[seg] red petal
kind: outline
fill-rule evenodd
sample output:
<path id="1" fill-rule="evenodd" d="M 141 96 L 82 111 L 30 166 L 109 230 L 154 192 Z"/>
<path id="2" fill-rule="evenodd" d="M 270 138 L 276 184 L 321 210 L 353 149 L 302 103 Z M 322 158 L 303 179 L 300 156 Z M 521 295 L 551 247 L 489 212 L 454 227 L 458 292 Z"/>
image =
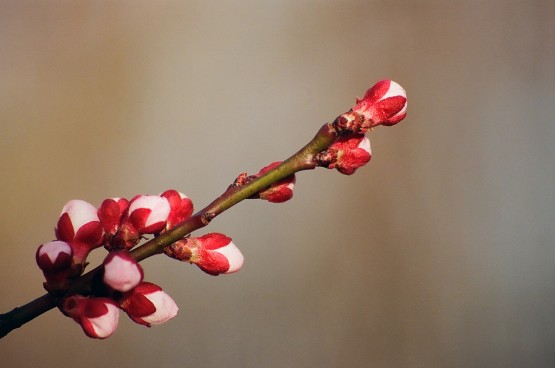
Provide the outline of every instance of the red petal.
<path id="1" fill-rule="evenodd" d="M 58 240 L 69 242 L 73 241 L 74 237 L 74 231 L 72 223 L 68 213 L 63 213 L 59 218 L 56 230 L 56 236 Z"/>
<path id="2" fill-rule="evenodd" d="M 389 118 L 393 116 L 402 110 L 406 103 L 407 99 L 402 96 L 396 96 L 392 97 L 389 97 L 380 101 L 375 104 L 375 109 L 379 111 L 383 111 L 384 118 Z"/>
<path id="3" fill-rule="evenodd" d="M 98 221 L 92 221 L 82 226 L 81 226 L 75 235 L 74 242 L 81 242 L 89 245 L 93 247 L 100 245 L 102 239 L 102 235 L 103 231 L 101 223 Z"/>
<path id="4" fill-rule="evenodd" d="M 228 271 L 230 266 L 227 258 L 223 255 L 217 252 L 212 251 L 208 251 L 200 250 L 200 262 L 196 263 L 198 267 L 202 269 L 205 272 L 211 275 L 218 275 L 224 273 Z"/>
<path id="5" fill-rule="evenodd" d="M 363 100 L 369 100 L 369 102 L 374 102 L 378 100 L 388 92 L 390 88 L 390 85 L 391 81 L 389 80 L 382 80 L 378 82 L 365 93 Z"/>
<path id="6" fill-rule="evenodd" d="M 88 318 L 94 318 L 102 316 L 108 313 L 108 308 L 105 303 L 112 303 L 111 299 L 105 298 L 92 298 L 82 302 L 86 303 L 85 307 L 81 316 Z"/>
<path id="7" fill-rule="evenodd" d="M 123 212 L 118 202 L 112 199 L 105 199 L 102 203 L 97 213 L 105 231 L 108 233 L 113 234 L 117 231 Z"/>
<path id="8" fill-rule="evenodd" d="M 155 284 L 148 282 L 143 282 L 137 286 L 134 290 L 138 293 L 145 294 L 149 294 L 157 291 L 161 291 L 163 289 L 162 288 Z"/>
<path id="9" fill-rule="evenodd" d="M 138 317 L 148 316 L 156 311 L 156 308 L 152 302 L 142 294 L 138 293 L 134 293 L 131 297 L 127 299 L 126 305 L 122 305 L 122 309 L 123 309 L 130 315 Z"/>
<path id="10" fill-rule="evenodd" d="M 276 187 L 276 188 L 272 187 L 260 193 L 260 198 L 261 198 L 273 203 L 282 203 L 292 198 L 293 196 L 293 190 L 286 186 Z"/>
<path id="11" fill-rule="evenodd" d="M 209 233 L 197 239 L 200 243 L 202 248 L 208 250 L 212 250 L 220 248 L 230 243 L 232 239 L 224 234 L 218 233 Z"/>

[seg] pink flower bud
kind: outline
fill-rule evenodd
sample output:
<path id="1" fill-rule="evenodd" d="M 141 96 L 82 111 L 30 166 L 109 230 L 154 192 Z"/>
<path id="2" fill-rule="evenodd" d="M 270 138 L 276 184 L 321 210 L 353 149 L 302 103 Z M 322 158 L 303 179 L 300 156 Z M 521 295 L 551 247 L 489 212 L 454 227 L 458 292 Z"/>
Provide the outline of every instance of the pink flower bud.
<path id="1" fill-rule="evenodd" d="M 64 300 L 62 308 L 63 312 L 80 324 L 86 335 L 92 338 L 104 339 L 110 336 L 116 329 L 118 325 L 119 315 L 119 310 L 117 305 L 110 298 L 88 298 L 78 295 L 73 295 Z"/>
<path id="2" fill-rule="evenodd" d="M 335 152 L 335 159 L 331 161 L 327 167 L 331 169 L 335 168 L 344 175 L 351 175 L 360 167 L 370 161 L 371 157 L 370 140 L 362 134 L 354 134 L 352 135 L 342 136 L 328 148 L 327 152 Z"/>
<path id="3" fill-rule="evenodd" d="M 186 195 L 175 190 L 168 190 L 161 194 L 161 198 L 162 197 L 166 198 L 169 203 L 170 207 L 170 213 L 169 213 L 166 225 L 166 230 L 170 229 L 179 223 L 183 221 L 192 215 L 193 211 L 193 203 Z"/>
<path id="4" fill-rule="evenodd" d="M 113 289 L 122 292 L 128 291 L 137 286 L 143 280 L 143 272 L 142 268 L 134 258 L 126 251 L 117 251 L 109 254 L 105 259 L 103 263 L 104 267 L 104 272 L 103 279 L 104 283 Z"/>
<path id="5" fill-rule="evenodd" d="M 91 250 L 100 246 L 102 242 L 103 234 L 103 229 L 101 224 L 97 215 L 97 209 L 89 203 L 81 200 L 71 200 L 63 207 L 62 212 L 57 224 L 56 233 L 57 239 L 69 243 L 73 249 L 74 259 L 76 263 L 83 263 Z"/>
<path id="6" fill-rule="evenodd" d="M 232 239 L 220 233 L 211 233 L 198 238 L 200 244 L 199 245 L 198 260 L 195 262 L 199 268 L 208 273 L 213 275 L 217 275 L 221 273 L 232 273 L 238 271 L 242 266 L 244 261 L 244 257 L 240 251 L 231 240 Z"/>
<path id="7" fill-rule="evenodd" d="M 37 264 L 41 269 L 46 280 L 44 284 L 45 289 L 51 292 L 66 288 L 70 277 L 79 273 L 81 269 L 74 269 L 73 264 L 73 251 L 71 247 L 68 243 L 61 241 L 53 241 L 41 245 L 37 250 L 36 255 L 36 260 Z"/>
<path id="8" fill-rule="evenodd" d="M 132 290 L 126 293 L 120 301 L 120 306 L 129 316 L 135 322 L 149 327 L 153 324 L 161 324 L 176 316 L 179 309 L 174 300 L 158 286 L 147 282 L 143 282 Z"/>
<path id="9" fill-rule="evenodd" d="M 205 272 L 211 275 L 218 275 L 224 273 L 230 273 L 238 271 L 243 265 L 244 258 L 242 254 L 229 237 L 219 233 L 212 233 L 196 238 L 194 237 L 183 239 L 171 245 L 165 249 L 166 255 L 179 260 L 196 264 L 201 269 Z"/>
<path id="10" fill-rule="evenodd" d="M 104 229 L 105 234 L 112 236 L 116 233 L 119 228 L 122 217 L 129 205 L 129 201 L 123 198 L 111 198 L 103 201 L 101 205 L 98 210 L 98 216 L 101 223 Z"/>
<path id="11" fill-rule="evenodd" d="M 126 221 L 130 222 L 141 234 L 152 234 L 159 233 L 164 227 L 171 209 L 168 200 L 159 196 L 151 195 L 139 195 L 132 199 L 129 205 L 128 215 Z"/>
<path id="12" fill-rule="evenodd" d="M 71 268 L 73 252 L 72 249 L 68 243 L 61 241 L 50 241 L 52 242 L 45 243 L 39 246 L 36 253 L 36 260 L 37 264 L 45 274 L 53 274 Z"/>
<path id="13" fill-rule="evenodd" d="M 406 117 L 407 105 L 406 91 L 396 82 L 389 80 L 382 80 L 377 83 L 367 91 L 362 99 L 358 99 L 352 111 L 363 116 L 369 123 L 368 129 L 379 125 L 384 125 L 389 126 L 394 125 Z"/>
<path id="14" fill-rule="evenodd" d="M 136 245 L 143 234 L 155 234 L 160 232 L 165 228 L 167 219 L 170 212 L 170 206 L 168 200 L 159 196 L 151 195 L 138 195 L 131 200 L 126 214 L 123 218 L 120 228 L 109 247 L 111 249 L 129 249 Z"/>
<path id="15" fill-rule="evenodd" d="M 295 183 L 296 179 L 294 174 L 277 181 L 268 188 L 259 192 L 259 198 L 266 200 L 273 203 L 281 203 L 287 201 L 293 197 L 293 190 Z M 281 160 L 277 162 L 274 162 L 260 170 L 260 172 L 255 176 L 260 176 L 281 164 Z"/>

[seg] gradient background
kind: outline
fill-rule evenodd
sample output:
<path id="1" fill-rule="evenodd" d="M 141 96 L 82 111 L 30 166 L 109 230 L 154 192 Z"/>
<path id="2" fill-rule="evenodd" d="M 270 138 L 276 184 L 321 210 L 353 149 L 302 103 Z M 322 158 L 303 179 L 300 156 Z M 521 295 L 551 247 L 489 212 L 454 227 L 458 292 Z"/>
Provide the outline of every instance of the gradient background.
<path id="1" fill-rule="evenodd" d="M 0 340 L 1 367 L 425 367 L 555 367 L 555 3 L 551 1 L 195 1 L 0 1 L 0 191 L 1 209 L 0 310 L 5 311 L 43 294 L 42 277 L 33 260 L 37 245 L 53 238 L 53 228 L 63 204 L 77 197 L 97 205 L 107 197 L 159 192 L 172 187 L 188 194 L 200 210 L 215 197 L 243 170 L 252 173 L 272 161 L 284 159 L 306 143 L 323 123 L 343 112 L 376 81 L 391 77 L 406 88 L 409 98 L 409 117 L 395 128 L 378 128 L 371 135 L 374 156 L 370 164 L 350 178 L 324 169 L 299 174 L 294 200 L 279 206 L 251 200 L 228 211 L 197 235 L 216 230 L 231 235 L 247 259 L 241 273 L 215 278 L 161 256 L 143 262 L 147 279 L 163 286 L 180 305 L 180 315 L 170 323 L 148 329 L 134 324 L 123 314 L 116 334 L 106 341 L 86 339 L 78 325 L 53 310 Z M 103 251 L 92 259 L 96 265 Z"/>

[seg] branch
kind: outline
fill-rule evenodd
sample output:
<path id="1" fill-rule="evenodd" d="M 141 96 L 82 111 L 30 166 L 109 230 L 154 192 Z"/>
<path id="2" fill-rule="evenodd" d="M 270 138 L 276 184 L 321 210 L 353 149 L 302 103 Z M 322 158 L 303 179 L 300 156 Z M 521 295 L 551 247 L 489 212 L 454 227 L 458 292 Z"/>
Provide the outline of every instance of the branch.
<path id="1" fill-rule="evenodd" d="M 338 133 L 332 124 L 327 123 L 323 126 L 312 140 L 302 149 L 279 165 L 263 175 L 244 185 L 232 185 L 224 193 L 203 209 L 172 229 L 157 236 L 132 250 L 131 254 L 138 262 L 157 254 L 163 253 L 165 247 L 183 238 L 194 231 L 206 226 L 213 218 L 245 199 L 250 197 L 274 183 L 301 170 L 314 169 L 318 164 L 313 160 L 316 155 L 329 147 L 337 138 Z M 0 315 L 0 339 L 13 330 L 56 307 L 59 299 L 48 293 L 22 306 L 15 308 L 11 311 Z M 77 294 L 90 295 L 91 285 L 95 279 L 100 273 L 103 267 L 99 266 L 75 280 L 66 294 Z"/>
<path id="2" fill-rule="evenodd" d="M 247 198 L 254 198 L 260 193 L 279 181 L 300 171 L 313 169 L 318 166 L 335 169 L 344 174 L 349 175 L 369 161 L 371 156 L 369 140 L 365 136 L 366 131 L 378 125 L 395 125 L 406 116 L 406 95 L 404 89 L 395 82 L 385 80 L 379 82 L 367 91 L 363 99 L 359 99 L 352 109 L 336 118 L 332 123 L 324 124 L 312 140 L 296 153 L 277 166 L 270 165 L 257 175 L 248 177 L 244 180 L 237 179 L 226 191 L 207 206 L 177 225 L 130 251 L 130 255 L 137 262 L 157 254 L 163 253 L 166 247 L 180 241 L 194 231 L 206 226 L 217 216 Z M 24 305 L 4 314 L 0 314 L 0 338 L 53 308 L 61 305 L 62 301 L 70 299 L 70 307 L 78 308 L 79 299 L 88 296 L 104 297 L 110 302 L 110 295 L 103 295 L 106 289 L 96 287 L 102 282 L 104 266 L 100 265 L 92 270 L 74 279 L 68 279 L 69 285 L 63 284 L 59 287 L 45 283 L 48 293 Z M 105 337 L 91 335 L 84 331 L 91 337 Z M 82 273 L 82 266 L 78 274 Z M 72 297 L 77 294 L 82 296 Z M 117 308 L 114 304 L 110 307 Z"/>

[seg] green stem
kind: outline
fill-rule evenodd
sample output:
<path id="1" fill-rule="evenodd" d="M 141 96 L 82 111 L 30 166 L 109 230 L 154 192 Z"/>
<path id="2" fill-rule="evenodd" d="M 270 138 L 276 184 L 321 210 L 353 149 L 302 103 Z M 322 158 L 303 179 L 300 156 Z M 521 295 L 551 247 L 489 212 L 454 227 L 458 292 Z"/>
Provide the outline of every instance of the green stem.
<path id="1" fill-rule="evenodd" d="M 177 226 L 136 248 L 131 253 L 134 258 L 139 261 L 158 253 L 162 253 L 165 247 L 181 239 L 192 232 L 207 225 L 215 217 L 243 200 L 248 198 L 278 181 L 299 171 L 313 169 L 317 166 L 313 159 L 315 155 L 327 149 L 337 138 L 337 134 L 332 124 L 325 124 L 311 141 L 295 154 L 276 167 L 252 181 L 242 186 L 232 186 L 210 204 Z"/>
<path id="2" fill-rule="evenodd" d="M 194 231 L 207 225 L 215 217 L 245 199 L 250 197 L 278 181 L 299 171 L 313 169 L 317 166 L 314 157 L 319 153 L 327 149 L 339 136 L 333 124 L 327 123 L 322 126 L 314 138 L 299 151 L 276 167 L 257 178 L 241 186 L 231 186 L 220 196 L 207 206 L 180 224 L 168 231 L 161 234 L 132 250 L 131 254 L 138 262 L 154 255 L 162 253 L 165 247 L 181 239 Z M 24 305 L 4 314 L 0 314 L 0 339 L 8 333 L 53 308 L 57 306 L 57 300 L 49 294 L 46 294 Z M 67 294 L 81 293 L 86 295 L 91 289 L 91 284 L 96 276 L 101 270 L 101 265 L 79 277 L 72 285 Z"/>

